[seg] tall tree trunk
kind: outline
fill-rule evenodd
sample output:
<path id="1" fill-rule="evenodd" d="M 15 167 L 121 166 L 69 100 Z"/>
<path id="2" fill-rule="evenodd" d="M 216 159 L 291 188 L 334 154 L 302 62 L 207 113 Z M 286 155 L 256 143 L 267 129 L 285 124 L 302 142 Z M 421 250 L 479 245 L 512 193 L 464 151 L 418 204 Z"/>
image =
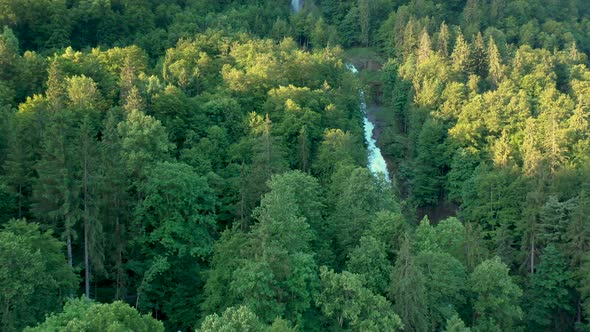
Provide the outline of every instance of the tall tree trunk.
<path id="1" fill-rule="evenodd" d="M 116 299 L 122 299 L 123 295 L 124 279 L 124 273 L 122 261 L 122 254 L 123 248 L 122 241 L 121 228 L 119 215 L 118 212 L 115 216 L 115 231 L 117 244 L 116 245 L 116 281 Z M 119 212 L 119 202 L 117 196 L 115 195 L 114 205 L 115 207 L 115 211 Z"/>
<path id="2" fill-rule="evenodd" d="M 22 185 L 19 184 L 18 187 L 18 217 L 19 219 L 23 217 L 22 206 L 23 205 L 22 202 L 23 193 L 22 192 Z"/>
<path id="3" fill-rule="evenodd" d="M 67 247 L 67 252 L 68 264 L 71 269 L 73 266 L 72 246 L 72 240 L 71 235 L 69 232 L 66 239 Z"/>
<path id="4" fill-rule="evenodd" d="M 578 297 L 577 302 L 577 322 L 580 323 L 581 323 L 582 319 L 582 306 L 581 299 L 582 298 Z"/>
<path id="5" fill-rule="evenodd" d="M 531 250 L 530 254 L 531 266 L 530 273 L 532 274 L 534 273 L 535 263 L 535 259 L 534 255 L 535 251 L 535 240 L 534 235 L 531 240 Z"/>
<path id="6" fill-rule="evenodd" d="M 72 240 L 70 232 L 69 231 L 66 238 L 67 258 L 69 267 L 72 268 L 73 266 L 72 244 Z M 69 293 L 70 293 L 69 296 L 72 297 L 74 296 L 74 290 L 70 288 Z"/>
<path id="7" fill-rule="evenodd" d="M 84 250 L 85 272 L 85 294 L 87 298 L 90 298 L 90 269 L 89 258 L 88 237 L 88 223 L 87 218 L 84 222 Z"/>
<path id="8" fill-rule="evenodd" d="M 89 223 L 88 190 L 88 163 L 87 156 L 85 153 L 84 160 L 84 198 L 84 251 L 85 273 L 85 294 L 87 298 L 90 298 L 90 273 L 89 250 Z"/>

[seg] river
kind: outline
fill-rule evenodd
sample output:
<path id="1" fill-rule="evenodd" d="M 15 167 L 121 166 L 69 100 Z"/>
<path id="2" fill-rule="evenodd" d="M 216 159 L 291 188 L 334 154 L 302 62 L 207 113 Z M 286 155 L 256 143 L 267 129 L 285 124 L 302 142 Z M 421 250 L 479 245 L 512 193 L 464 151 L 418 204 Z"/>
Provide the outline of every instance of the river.
<path id="1" fill-rule="evenodd" d="M 365 142 L 367 143 L 368 155 L 368 168 L 375 176 L 384 178 L 388 183 L 392 183 L 390 178 L 386 162 L 382 154 L 380 149 L 377 145 L 373 133 L 375 126 L 369 119 L 367 113 L 367 107 L 364 95 L 364 91 L 361 90 L 360 95 L 360 108 L 363 114 L 364 130 Z M 356 74 L 359 72 L 353 64 L 346 64 L 347 68 L 352 72 Z"/>
<path id="2" fill-rule="evenodd" d="M 303 5 L 303 0 L 291 0 L 291 7 L 293 11 L 293 12 L 297 13 L 302 9 Z"/>

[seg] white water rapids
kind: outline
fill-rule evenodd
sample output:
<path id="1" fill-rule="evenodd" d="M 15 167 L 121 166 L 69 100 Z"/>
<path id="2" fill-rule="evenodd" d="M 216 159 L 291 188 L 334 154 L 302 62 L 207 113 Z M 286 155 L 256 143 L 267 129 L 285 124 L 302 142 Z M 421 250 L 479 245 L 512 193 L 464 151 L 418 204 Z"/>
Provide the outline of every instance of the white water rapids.
<path id="1" fill-rule="evenodd" d="M 291 7 L 293 11 L 293 12 L 297 13 L 302 9 L 303 5 L 303 0 L 291 0 Z"/>
<path id="2" fill-rule="evenodd" d="M 384 178 L 389 184 L 391 181 L 387 167 L 387 165 L 379 147 L 377 147 L 375 138 L 373 136 L 374 124 L 369 119 L 367 113 L 367 107 L 364 96 L 364 91 L 361 90 L 360 95 L 361 100 L 360 105 L 361 110 L 364 116 L 364 134 L 368 149 L 368 168 L 375 176 Z M 348 69 L 355 74 L 359 72 L 353 64 L 346 64 Z"/>

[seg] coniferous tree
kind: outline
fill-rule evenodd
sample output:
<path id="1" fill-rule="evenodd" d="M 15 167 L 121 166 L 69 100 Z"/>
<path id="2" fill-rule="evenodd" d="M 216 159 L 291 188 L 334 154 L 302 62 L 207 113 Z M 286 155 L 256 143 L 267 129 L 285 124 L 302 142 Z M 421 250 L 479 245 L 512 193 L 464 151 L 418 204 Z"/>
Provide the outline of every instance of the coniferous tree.
<path id="1" fill-rule="evenodd" d="M 87 297 L 90 297 L 90 285 L 93 269 L 97 272 L 101 272 L 103 268 L 104 254 L 104 237 L 102 221 L 99 219 L 98 186 L 100 180 L 97 167 L 98 161 L 98 145 L 95 138 L 97 134 L 91 123 L 90 116 L 85 115 L 80 125 L 79 134 L 78 159 L 80 163 L 82 214 L 83 225 L 84 243 L 85 281 L 85 292 Z"/>
<path id="2" fill-rule="evenodd" d="M 544 248 L 543 252 L 540 257 L 540 261 L 534 274 L 530 276 L 531 290 L 526 294 L 529 298 L 530 308 L 527 313 L 530 329 L 545 329 L 551 326 L 558 327 L 561 323 L 559 316 L 563 313 L 572 311 L 571 302 L 572 302 L 570 288 L 572 277 L 568 269 L 568 264 L 564 257 L 552 243 Z"/>
<path id="3" fill-rule="evenodd" d="M 372 17 L 371 16 L 371 1 L 367 0 L 358 0 L 359 19 L 361 34 L 360 41 L 365 47 L 369 46 L 370 26 Z"/>
<path id="4" fill-rule="evenodd" d="M 3 304 L 0 313 L 0 325 L 5 331 L 19 330 L 42 319 L 45 315 L 60 309 L 63 301 L 71 292 L 78 282 L 77 278 L 72 267 L 68 265 L 63 250 L 64 244 L 55 238 L 51 231 L 42 231 L 38 224 L 27 222 L 23 219 L 13 220 L 4 224 L 0 232 L 0 299 Z"/>
<path id="5" fill-rule="evenodd" d="M 479 265 L 475 269 L 470 276 L 469 283 L 474 294 L 473 304 L 474 314 L 474 323 L 477 328 L 488 330 L 501 330 L 512 329 L 522 317 L 522 310 L 519 305 L 519 301 L 523 291 L 514 282 L 509 274 L 509 268 L 501 261 L 499 257 L 494 258 L 484 261 Z"/>
<path id="6" fill-rule="evenodd" d="M 465 75 L 470 73 L 469 61 L 471 54 L 468 43 L 465 40 L 463 35 L 461 31 L 458 31 L 456 35 L 455 44 L 453 51 L 451 55 L 451 66 L 453 70 L 459 74 Z"/>
<path id="7" fill-rule="evenodd" d="M 502 59 L 495 41 L 491 35 L 488 44 L 487 54 L 488 58 L 488 67 L 489 69 L 487 74 L 490 81 L 493 87 L 498 87 L 499 83 L 503 80 L 504 76 L 503 70 Z"/>
<path id="8" fill-rule="evenodd" d="M 432 50 L 431 39 L 425 27 L 422 31 L 419 44 L 418 49 L 417 63 L 418 65 L 426 61 L 430 56 L 432 52 Z"/>
<path id="9" fill-rule="evenodd" d="M 320 289 L 316 297 L 316 304 L 319 306 L 326 317 L 333 319 L 340 329 L 346 328 L 355 331 L 378 331 L 386 329 L 394 331 L 401 330 L 405 324 L 394 311 L 390 303 L 382 296 L 373 294 L 372 292 L 364 287 L 361 277 L 355 274 L 345 271 L 341 273 L 336 273 L 323 265 L 320 269 Z"/>
<path id="10" fill-rule="evenodd" d="M 472 58 L 470 60 L 471 64 L 469 65 L 473 66 L 473 72 L 482 78 L 486 77 L 489 70 L 488 56 L 483 36 L 479 31 L 476 36 L 472 45 L 472 50 L 470 54 Z"/>
<path id="11" fill-rule="evenodd" d="M 80 202 L 80 196 L 79 165 L 77 165 L 73 142 L 75 137 L 74 126 L 71 119 L 72 113 L 64 110 L 53 115 L 44 138 L 44 146 L 41 157 L 37 164 L 36 168 L 39 178 L 34 186 L 33 197 L 34 202 L 33 212 L 38 218 L 61 230 L 61 237 L 66 240 L 68 263 L 73 267 L 73 242 L 77 236 L 76 225 L 80 220 L 82 213 Z"/>
<path id="12" fill-rule="evenodd" d="M 121 141 L 117 131 L 117 124 L 121 121 L 122 115 L 119 109 L 112 109 L 107 113 L 102 138 L 98 147 L 99 171 L 100 184 L 98 188 L 100 219 L 103 224 L 105 234 L 113 234 L 112 241 L 105 241 L 105 257 L 114 260 L 107 262 L 114 264 L 112 273 L 115 279 L 115 299 L 121 300 L 125 293 L 126 276 L 123 259 L 126 245 L 127 231 L 127 206 L 129 202 L 126 190 L 127 182 L 125 175 L 125 165 L 121 153 Z"/>
<path id="13" fill-rule="evenodd" d="M 403 241 L 400 249 L 393 269 L 391 275 L 388 295 L 394 304 L 394 311 L 400 315 L 405 331 L 424 331 L 428 329 L 429 321 L 425 283 L 426 281 L 421 270 L 415 262 L 414 256 L 411 252 L 410 240 L 407 236 Z"/>
<path id="14" fill-rule="evenodd" d="M 450 34 L 449 29 L 447 24 L 443 21 L 443 23 L 441 23 L 437 40 L 437 50 L 439 53 L 443 58 L 447 58 L 449 55 L 449 50 Z"/>
<path id="15" fill-rule="evenodd" d="M 362 276 L 365 281 L 365 286 L 376 294 L 385 294 L 391 272 L 391 267 L 387 257 L 387 251 L 385 245 L 378 240 L 370 236 L 362 236 L 358 246 L 350 252 L 346 266 L 346 270 L 352 273 Z"/>

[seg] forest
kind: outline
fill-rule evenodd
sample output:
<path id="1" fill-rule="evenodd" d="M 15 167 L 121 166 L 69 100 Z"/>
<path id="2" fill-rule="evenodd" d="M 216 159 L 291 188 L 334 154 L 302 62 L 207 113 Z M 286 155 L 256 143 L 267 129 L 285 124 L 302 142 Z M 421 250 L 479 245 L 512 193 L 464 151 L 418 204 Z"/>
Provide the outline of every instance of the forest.
<path id="1" fill-rule="evenodd" d="M 195 331 L 199 332 L 392 331 L 423 332 L 590 331 L 590 7 L 585 0 L 0 0 L 0 331 Z M 374 133 L 392 179 L 371 172 L 364 124 L 363 99 L 376 125 Z"/>

